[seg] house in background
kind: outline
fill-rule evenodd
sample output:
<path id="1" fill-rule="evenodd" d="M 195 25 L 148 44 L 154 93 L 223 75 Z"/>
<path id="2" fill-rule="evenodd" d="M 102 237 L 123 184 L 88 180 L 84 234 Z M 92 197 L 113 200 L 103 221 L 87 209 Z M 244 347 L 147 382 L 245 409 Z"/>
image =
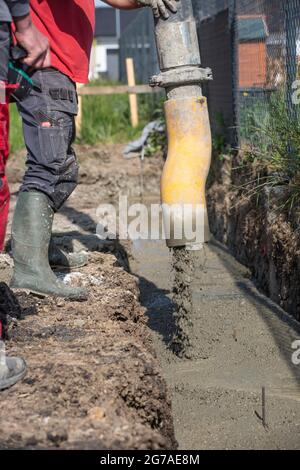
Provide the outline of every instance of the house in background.
<path id="1" fill-rule="evenodd" d="M 262 15 L 247 15 L 238 17 L 239 51 L 239 84 L 241 88 L 265 87 L 267 78 L 267 39 L 269 35 L 268 29 L 265 17 Z"/>
<path id="2" fill-rule="evenodd" d="M 136 17 L 140 11 L 139 9 L 135 10 L 119 10 L 108 7 L 96 8 L 96 20 L 95 37 L 91 55 L 90 75 L 90 79 L 105 78 L 112 80 L 119 80 L 120 74 L 119 40 L 123 32 Z"/>

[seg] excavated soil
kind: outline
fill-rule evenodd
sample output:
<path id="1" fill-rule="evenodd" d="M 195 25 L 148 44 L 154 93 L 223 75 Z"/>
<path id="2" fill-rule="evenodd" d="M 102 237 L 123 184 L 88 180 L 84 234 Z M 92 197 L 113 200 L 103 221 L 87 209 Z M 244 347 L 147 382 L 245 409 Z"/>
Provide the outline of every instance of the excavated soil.
<path id="1" fill-rule="evenodd" d="M 22 355 L 26 360 L 29 369 L 26 378 L 11 389 L 1 392 L 0 429 L 0 448 L 146 449 L 163 449 L 176 448 L 170 402 L 167 391 L 153 347 L 143 308 L 140 304 L 137 279 L 128 272 L 128 261 L 125 249 L 117 241 L 104 242 L 95 237 L 96 209 L 104 199 L 116 198 L 120 192 L 134 197 L 141 193 L 139 160 L 124 160 L 120 153 L 121 146 L 95 148 L 81 147 L 77 149 L 81 165 L 80 184 L 61 213 L 56 216 L 54 230 L 57 243 L 75 251 L 83 249 L 89 253 L 89 265 L 72 272 L 56 272 L 60 278 L 75 285 L 86 285 L 89 291 L 89 299 L 85 302 L 73 302 L 52 298 L 43 299 L 29 294 L 17 292 L 14 298 L 4 299 L 9 307 L 7 353 L 11 355 Z M 15 203 L 17 191 L 24 167 L 23 153 L 11 158 L 8 170 L 13 195 L 11 211 Z M 161 164 L 161 160 L 154 158 L 144 163 L 145 186 L 148 191 L 157 190 L 157 173 Z M 11 274 L 11 261 L 8 255 L 1 255 L 0 280 L 8 282 Z"/>
<path id="2" fill-rule="evenodd" d="M 211 230 L 216 238 L 222 243 L 227 245 L 230 251 L 240 263 L 248 267 L 259 288 L 269 297 L 286 311 L 300 321 L 300 287 L 299 283 L 300 265 L 300 240 L 299 236 L 300 208 L 298 197 L 289 200 L 290 195 L 288 186 L 275 186 L 261 185 L 259 192 L 255 189 L 258 173 L 255 165 L 245 161 L 243 153 L 235 156 L 226 156 L 221 160 L 216 162 L 214 170 L 215 176 L 214 181 L 208 191 L 208 204 Z"/>

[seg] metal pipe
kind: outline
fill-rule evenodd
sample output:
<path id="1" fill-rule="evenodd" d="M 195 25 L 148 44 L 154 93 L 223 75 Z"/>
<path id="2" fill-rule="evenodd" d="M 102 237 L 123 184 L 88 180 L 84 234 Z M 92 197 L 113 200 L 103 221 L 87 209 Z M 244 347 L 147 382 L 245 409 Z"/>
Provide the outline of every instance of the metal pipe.
<path id="1" fill-rule="evenodd" d="M 211 159 L 211 136 L 206 98 L 202 96 L 201 82 L 213 79 L 211 69 L 201 67 L 201 62 L 196 23 L 194 18 L 191 0 L 181 0 L 176 3 L 178 10 L 176 14 L 171 14 L 168 20 L 159 19 L 155 21 L 155 35 L 160 69 L 161 73 L 151 78 L 150 85 L 163 87 L 166 91 L 165 111 L 168 137 L 168 154 L 161 180 L 161 197 L 167 245 L 171 247 L 184 246 L 193 249 L 202 247 L 203 243 L 209 239 L 209 232 L 205 193 L 205 186 Z"/>

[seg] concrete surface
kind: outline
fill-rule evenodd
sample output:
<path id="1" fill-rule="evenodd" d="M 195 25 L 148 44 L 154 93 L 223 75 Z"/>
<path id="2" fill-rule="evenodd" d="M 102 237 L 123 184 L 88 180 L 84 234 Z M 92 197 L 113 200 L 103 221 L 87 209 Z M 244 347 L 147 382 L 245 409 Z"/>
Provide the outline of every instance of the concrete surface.
<path id="1" fill-rule="evenodd" d="M 141 301 L 147 310 L 148 323 L 153 333 L 158 354 L 172 395 L 175 429 L 180 449 L 300 449 L 300 366 L 292 364 L 292 342 L 300 338 L 299 325 L 266 297 L 259 293 L 249 278 L 249 272 L 232 258 L 223 246 L 214 241 L 206 246 L 204 256 L 200 257 L 192 285 L 193 305 L 192 311 L 194 356 L 192 360 L 180 359 L 174 356 L 168 346 L 173 333 L 172 274 L 172 258 L 163 241 L 141 241 L 133 244 L 131 266 L 134 273 L 140 277 Z M 266 391 L 266 427 L 262 421 L 262 386 Z"/>

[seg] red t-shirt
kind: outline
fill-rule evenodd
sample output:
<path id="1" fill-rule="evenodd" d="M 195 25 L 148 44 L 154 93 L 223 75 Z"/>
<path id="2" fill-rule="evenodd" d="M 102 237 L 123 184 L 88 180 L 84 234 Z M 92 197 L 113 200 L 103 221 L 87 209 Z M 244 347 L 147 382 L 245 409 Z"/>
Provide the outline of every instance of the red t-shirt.
<path id="1" fill-rule="evenodd" d="M 56 68 L 71 78 L 74 82 L 84 83 L 88 82 L 89 62 L 91 49 L 94 35 L 95 15 L 95 9 L 94 0 L 30 0 L 32 18 L 35 25 L 49 40 L 50 44 L 52 66 Z"/>

